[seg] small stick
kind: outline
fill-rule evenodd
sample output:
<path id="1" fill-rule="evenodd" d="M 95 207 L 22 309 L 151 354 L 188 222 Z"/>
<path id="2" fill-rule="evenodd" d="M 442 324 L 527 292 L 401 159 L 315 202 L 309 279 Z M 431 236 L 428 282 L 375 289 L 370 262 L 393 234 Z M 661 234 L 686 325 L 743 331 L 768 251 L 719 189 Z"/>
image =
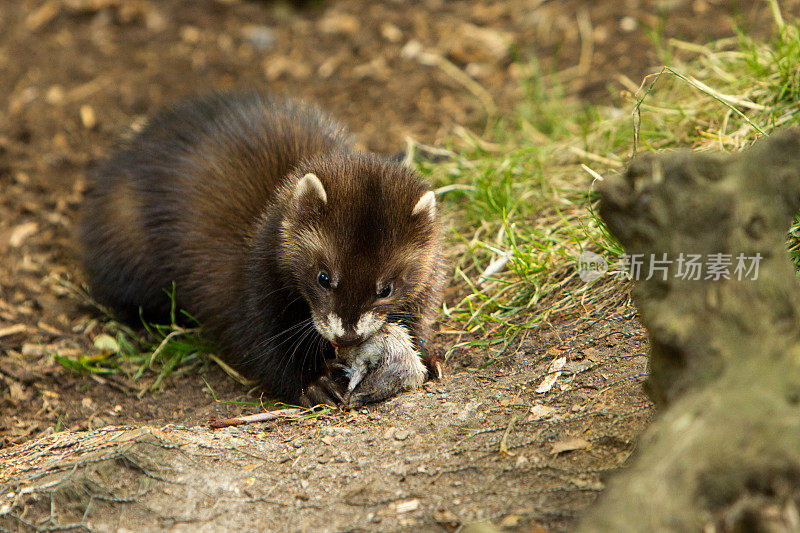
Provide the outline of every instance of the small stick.
<path id="1" fill-rule="evenodd" d="M 219 419 L 211 422 L 209 427 L 214 429 L 246 424 L 266 421 L 297 416 L 303 411 L 296 408 L 290 408 L 280 410 L 268 411 L 256 414 L 232 418 Z"/>

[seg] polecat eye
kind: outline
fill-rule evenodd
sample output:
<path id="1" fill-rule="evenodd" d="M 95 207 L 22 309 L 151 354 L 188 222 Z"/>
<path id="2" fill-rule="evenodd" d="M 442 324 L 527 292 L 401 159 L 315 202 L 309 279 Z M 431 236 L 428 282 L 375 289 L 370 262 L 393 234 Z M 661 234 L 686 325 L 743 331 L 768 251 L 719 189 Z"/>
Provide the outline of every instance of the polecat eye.
<path id="1" fill-rule="evenodd" d="M 377 293 L 376 293 L 379 298 L 388 298 L 392 294 L 394 287 L 393 282 L 391 282 L 378 289 Z"/>
<path id="2" fill-rule="evenodd" d="M 323 271 L 320 271 L 317 278 L 318 284 L 323 288 L 327 290 L 331 289 L 331 281 L 327 273 Z"/>

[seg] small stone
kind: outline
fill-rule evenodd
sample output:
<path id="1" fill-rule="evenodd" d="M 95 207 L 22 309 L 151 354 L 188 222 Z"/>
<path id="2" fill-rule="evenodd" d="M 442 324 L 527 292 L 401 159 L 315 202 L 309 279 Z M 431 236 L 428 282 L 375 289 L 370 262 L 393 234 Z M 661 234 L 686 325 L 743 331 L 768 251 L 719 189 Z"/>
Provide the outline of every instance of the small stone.
<path id="1" fill-rule="evenodd" d="M 394 436 L 393 434 L 394 439 L 400 441 L 404 441 L 410 436 L 410 432 L 407 430 L 401 429 L 397 429 L 399 430 L 394 431 Z"/>
<path id="2" fill-rule="evenodd" d="M 411 40 L 400 50 L 400 56 L 405 59 L 415 59 L 423 50 L 423 45 L 419 41 L 415 40 Z"/>
<path id="3" fill-rule="evenodd" d="M 325 435 L 331 436 L 346 435 L 353 433 L 350 428 L 341 427 L 332 427 L 322 427 L 319 431 Z"/>
<path id="4" fill-rule="evenodd" d="M 145 16 L 145 25 L 147 29 L 156 32 L 162 31 L 166 29 L 168 25 L 167 20 L 163 14 L 153 8 L 152 10 L 149 10 Z"/>
<path id="5" fill-rule="evenodd" d="M 250 24 L 243 26 L 240 30 L 240 34 L 244 40 L 248 41 L 256 50 L 263 51 L 273 48 L 277 41 L 277 36 L 272 28 L 267 26 Z"/>
<path id="6" fill-rule="evenodd" d="M 357 17 L 346 13 L 329 12 L 318 22 L 317 26 L 320 32 L 327 34 L 339 34 L 354 35 L 360 30 L 360 23 Z"/>
<path id="7" fill-rule="evenodd" d="M 22 355 L 28 357 L 38 357 L 44 355 L 45 351 L 43 346 L 39 344 L 29 343 L 23 343 L 21 350 Z"/>
<path id="8" fill-rule="evenodd" d="M 538 404 L 530 407 L 530 414 L 528 418 L 530 420 L 539 420 L 549 418 L 558 412 L 554 407 Z"/>
<path id="9" fill-rule="evenodd" d="M 451 511 L 447 509 L 439 509 L 433 513 L 433 517 L 436 522 L 442 524 L 455 528 L 460 524 L 460 521 L 456 515 Z"/>
<path id="10" fill-rule="evenodd" d="M 393 24 L 389 23 L 382 24 L 380 29 L 382 37 L 387 40 L 393 43 L 397 43 L 401 41 L 403 36 L 402 31 L 398 27 Z"/>
<path id="11" fill-rule="evenodd" d="M 420 501 L 417 499 L 413 499 L 402 502 L 398 502 L 396 505 L 396 510 L 397 514 L 401 514 L 415 511 L 419 509 L 420 505 Z"/>
<path id="12" fill-rule="evenodd" d="M 620 29 L 625 32 L 628 33 L 632 32 L 637 29 L 638 23 L 634 17 L 629 16 L 625 16 L 620 20 L 619 25 Z"/>
<path id="13" fill-rule="evenodd" d="M 180 35 L 182 40 L 190 44 L 195 44 L 199 42 L 201 35 L 200 31 L 197 27 L 193 26 L 183 26 L 180 30 Z"/>
<path id="14" fill-rule="evenodd" d="M 54 105 L 64 102 L 65 92 L 61 85 L 51 85 L 48 89 L 45 95 L 45 99 L 49 104 Z"/>
<path id="15" fill-rule="evenodd" d="M 96 116 L 94 110 L 91 106 L 87 105 L 80 106 L 80 118 L 83 125 L 86 129 L 93 129 L 97 126 L 97 121 Z"/>

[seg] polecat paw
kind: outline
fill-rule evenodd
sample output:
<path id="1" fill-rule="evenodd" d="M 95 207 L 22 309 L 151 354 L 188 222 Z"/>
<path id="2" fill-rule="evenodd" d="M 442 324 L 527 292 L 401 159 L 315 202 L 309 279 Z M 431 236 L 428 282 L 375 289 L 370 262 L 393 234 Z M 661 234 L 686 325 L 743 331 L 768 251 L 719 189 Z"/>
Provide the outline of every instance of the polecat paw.
<path id="1" fill-rule="evenodd" d="M 441 380 L 444 376 L 444 362 L 440 357 L 433 356 L 422 357 L 422 361 L 428 371 L 428 379 Z"/>
<path id="2" fill-rule="evenodd" d="M 342 395 L 344 391 L 341 386 L 327 375 L 323 375 L 318 378 L 306 386 L 300 399 L 300 405 L 306 407 L 312 407 L 316 405 L 327 405 L 332 407 L 339 408 L 346 404 Z"/>

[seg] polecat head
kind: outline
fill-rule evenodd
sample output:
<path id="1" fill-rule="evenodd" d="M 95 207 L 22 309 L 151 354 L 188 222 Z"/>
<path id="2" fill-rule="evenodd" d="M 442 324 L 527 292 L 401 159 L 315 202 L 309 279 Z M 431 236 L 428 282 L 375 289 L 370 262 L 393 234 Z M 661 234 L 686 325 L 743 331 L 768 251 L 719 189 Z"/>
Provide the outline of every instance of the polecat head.
<path id="1" fill-rule="evenodd" d="M 379 330 L 390 316 L 400 316 L 417 308 L 419 297 L 435 277 L 438 251 L 435 193 L 426 189 L 411 171 L 401 166 L 366 155 L 344 154 L 340 156 L 313 159 L 302 165 L 283 192 L 284 208 L 280 234 L 281 260 L 283 266 L 294 278 L 300 291 L 308 302 L 316 330 L 335 346 L 348 346 L 358 344 Z"/>

